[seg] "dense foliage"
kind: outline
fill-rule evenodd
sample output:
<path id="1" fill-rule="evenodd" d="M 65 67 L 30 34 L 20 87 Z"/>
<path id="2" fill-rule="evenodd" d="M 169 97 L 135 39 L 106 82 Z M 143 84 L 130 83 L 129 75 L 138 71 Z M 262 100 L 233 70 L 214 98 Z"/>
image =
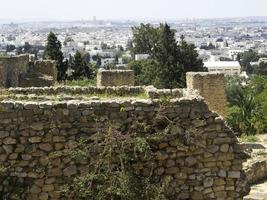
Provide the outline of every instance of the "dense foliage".
<path id="1" fill-rule="evenodd" d="M 164 88 L 185 87 L 185 76 L 186 72 L 191 71 L 207 71 L 203 66 L 202 60 L 198 58 L 198 54 L 196 50 L 194 45 L 190 44 L 185 41 L 183 36 L 181 37 L 179 43 L 176 39 L 175 34 L 175 30 L 171 29 L 169 25 L 165 23 L 160 25 L 159 27 L 154 27 L 149 24 L 141 24 L 140 27 L 132 27 L 133 35 L 133 45 L 131 49 L 132 54 L 149 54 L 152 60 L 148 61 L 134 61 L 129 64 L 129 67 L 135 71 L 135 75 L 137 75 L 136 84 L 146 85 L 147 84 L 152 84 L 159 88 Z M 142 75 L 144 79 L 140 79 L 140 72 L 147 72 Z M 151 64 L 156 64 L 152 67 Z"/>
<path id="2" fill-rule="evenodd" d="M 69 59 L 68 65 L 73 71 L 72 75 L 69 77 L 67 78 L 69 79 L 73 79 L 75 80 L 87 78 L 88 79 L 93 79 L 95 75 L 96 67 L 95 67 L 91 64 L 90 63 L 90 54 L 89 57 L 89 61 L 88 59 L 88 55 L 86 54 L 82 55 L 78 50 L 75 55 Z"/>
<path id="3" fill-rule="evenodd" d="M 168 195 L 168 187 L 172 177 L 167 176 L 163 178 L 152 176 L 154 168 L 152 162 L 142 173 L 138 167 L 140 162 L 148 162 L 155 158 L 158 145 L 160 141 L 169 137 L 174 138 L 178 137 L 174 133 L 170 133 L 172 122 L 166 117 L 160 114 L 155 119 L 155 124 L 153 125 L 136 120 L 135 124 L 127 126 L 118 127 L 111 122 L 104 125 L 107 129 L 102 127 L 104 122 L 95 118 L 96 122 L 99 126 L 98 132 L 87 139 L 82 139 L 78 142 L 72 148 L 65 151 L 59 151 L 54 153 L 50 158 L 65 157 L 71 158 L 79 162 L 83 162 L 83 160 L 90 159 L 90 164 L 87 170 L 82 175 L 78 175 L 69 179 L 69 183 L 65 185 L 63 192 L 66 199 L 79 200 L 91 199 L 92 200 L 101 200 L 105 199 L 116 200 L 166 200 L 171 198 Z M 159 112 L 164 114 L 164 107 L 161 107 Z M 158 134 L 152 134 L 156 127 Z M 123 111 L 123 107 L 120 109 Z M 149 132 L 150 134 L 144 134 Z"/>
<path id="4" fill-rule="evenodd" d="M 67 65 L 63 62 L 64 56 L 63 58 L 63 54 L 61 50 L 62 46 L 60 41 L 57 39 L 56 35 L 52 32 L 50 32 L 47 38 L 47 43 L 45 49 L 45 58 L 48 59 L 55 60 L 57 63 L 58 76 L 58 81 L 64 80 L 66 76 Z"/>
<path id="5" fill-rule="evenodd" d="M 258 64 L 254 65 L 250 64 L 253 62 L 258 62 L 259 60 L 259 58 L 267 57 L 267 55 L 261 54 L 259 54 L 251 49 L 247 51 L 246 51 L 243 53 L 238 54 L 237 59 L 239 62 L 241 66 L 241 70 L 246 72 L 248 74 L 254 74 L 263 75 L 267 75 L 267 63 L 262 62 Z"/>
<path id="6" fill-rule="evenodd" d="M 267 77 L 261 76 L 251 76 L 249 79 L 237 77 L 229 77 L 227 80 L 227 86 L 226 91 L 229 104 L 228 107 L 228 121 L 235 131 L 241 134 L 254 135 L 258 133 L 263 133 L 267 132 L 267 115 L 266 117 L 267 109 Z"/>

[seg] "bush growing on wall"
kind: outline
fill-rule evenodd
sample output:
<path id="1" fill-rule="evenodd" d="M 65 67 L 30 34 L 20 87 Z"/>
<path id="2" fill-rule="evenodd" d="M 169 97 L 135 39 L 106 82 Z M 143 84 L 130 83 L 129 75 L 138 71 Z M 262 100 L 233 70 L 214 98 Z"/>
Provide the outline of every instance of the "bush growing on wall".
<path id="1" fill-rule="evenodd" d="M 87 169 L 87 173 L 70 178 L 65 186 L 63 190 L 63 194 L 66 199 L 84 199 L 101 200 L 105 199 L 122 200 L 134 200 L 138 199 L 147 200 L 165 200 L 169 199 L 166 194 L 171 177 L 158 178 L 152 177 L 154 166 L 151 161 L 159 142 L 169 133 L 171 122 L 165 117 L 160 115 L 155 118 L 158 128 L 162 130 L 162 133 L 149 136 L 143 133 L 150 131 L 152 127 L 143 122 L 137 122 L 130 127 L 126 126 L 120 127 L 119 129 L 109 124 L 104 125 L 110 127 L 106 132 L 100 132 L 87 139 L 81 139 L 71 150 L 55 152 L 52 157 L 53 159 L 57 157 L 69 157 L 81 163 L 84 158 L 89 158 L 90 164 Z M 138 167 L 138 162 L 148 162 L 150 170 L 146 170 L 146 174 L 140 174 Z"/>

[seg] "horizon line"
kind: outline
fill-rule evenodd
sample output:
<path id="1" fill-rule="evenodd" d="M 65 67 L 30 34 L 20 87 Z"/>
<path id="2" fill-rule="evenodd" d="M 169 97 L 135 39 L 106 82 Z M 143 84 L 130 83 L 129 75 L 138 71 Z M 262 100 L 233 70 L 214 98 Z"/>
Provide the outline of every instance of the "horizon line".
<path id="1" fill-rule="evenodd" d="M 97 18 L 96 22 L 97 21 L 131 21 L 135 22 L 140 21 L 165 21 L 167 20 L 172 21 L 176 20 L 181 21 L 185 21 L 192 20 L 190 21 L 199 20 L 207 20 L 214 19 L 218 20 L 223 19 L 237 19 L 256 18 L 266 18 L 267 21 L 267 15 L 265 16 L 247 16 L 219 17 L 192 17 L 164 18 L 141 18 L 143 17 L 137 18 Z M 36 18 L 38 19 L 30 18 L 21 19 L 17 18 L 0 18 L 0 23 L 26 23 L 46 22 L 75 22 L 90 21 L 94 21 L 92 16 L 92 18 L 90 19 L 78 19 L 72 18 L 74 19 L 68 19 L 44 18 Z"/>

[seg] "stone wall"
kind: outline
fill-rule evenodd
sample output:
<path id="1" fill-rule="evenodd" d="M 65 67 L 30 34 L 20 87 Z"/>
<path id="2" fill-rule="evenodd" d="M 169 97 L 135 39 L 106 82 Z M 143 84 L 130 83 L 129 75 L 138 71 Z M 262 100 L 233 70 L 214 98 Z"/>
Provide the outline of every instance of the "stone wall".
<path id="1" fill-rule="evenodd" d="M 39 87 L 52 86 L 56 83 L 57 79 L 57 75 L 56 62 L 51 60 L 38 60 L 31 63 L 30 64 L 26 73 L 22 74 L 19 86 L 22 87 Z"/>
<path id="2" fill-rule="evenodd" d="M 103 86 L 134 86 L 134 71 L 130 70 L 99 70 L 97 74 L 97 85 L 98 87 Z"/>
<path id="3" fill-rule="evenodd" d="M 224 76 L 222 73 L 202 72 L 188 72 L 186 76 L 187 84 L 187 88 L 190 89 L 194 89 L 198 90 L 200 95 L 205 98 L 205 99 L 211 110 L 213 110 L 224 116 L 226 115 L 226 103 L 227 105 L 225 90 L 225 81 Z"/>
<path id="4" fill-rule="evenodd" d="M 62 94 L 69 95 L 107 95 L 121 97 L 133 96 L 137 96 L 146 92 L 146 88 L 140 86 L 130 87 L 125 86 L 115 87 L 97 87 L 91 86 L 87 87 L 71 86 L 59 86 L 55 87 L 39 87 L 13 88 L 9 88 L 8 91 L 15 94 L 28 95 L 28 94 L 41 95 L 58 95 Z"/>
<path id="5" fill-rule="evenodd" d="M 34 86 L 39 87 L 50 86 L 54 85 L 57 79 L 57 74 L 56 63 L 50 60 L 46 60 L 34 61 L 33 63 L 29 62 L 29 55 L 19 55 L 21 56 L 7 57 L 0 57 L 0 87 L 30 87 Z"/>
<path id="6" fill-rule="evenodd" d="M 10 57 L 0 57 L 0 87 L 18 87 L 19 85 L 20 76 L 21 74 L 26 72 L 28 68 L 29 62 L 29 56 L 27 55 L 20 55 L 22 56 Z"/>
<path id="7" fill-rule="evenodd" d="M 133 125 L 139 121 L 151 126 L 142 134 L 157 134 L 159 128 L 156 119 L 159 112 L 163 112 L 171 123 L 169 134 L 155 145 L 153 152 L 155 156 L 149 162 L 139 163 L 139 173 L 144 175 L 152 171 L 152 176 L 162 178 L 170 175 L 172 179 L 169 189 L 174 199 L 200 199 L 204 200 L 215 199 L 240 200 L 244 194 L 243 190 L 246 184 L 242 165 L 245 157 L 234 133 L 227 127 L 222 119 L 215 113 L 210 111 L 204 100 L 197 96 L 184 96 L 164 103 L 150 99 L 144 100 L 118 100 L 84 101 L 38 102 L 4 101 L 0 102 L 0 165 L 8 167 L 9 179 L 1 183 L 0 190 L 5 191 L 12 189 L 11 180 L 27 185 L 26 192 L 20 199 L 39 200 L 50 199 L 60 199 L 60 192 L 64 178 L 87 172 L 89 158 L 85 158 L 80 163 L 68 158 L 52 158 L 52 153 L 66 149 L 70 149 L 81 137 L 86 138 L 96 133 L 99 128 L 104 131 L 106 127 L 102 125 L 107 121 L 120 126 L 127 125 Z M 102 122 L 101 124 L 96 123 L 96 119 Z M 149 164 L 153 162 L 153 169 Z"/>
<path id="8" fill-rule="evenodd" d="M 29 70 L 36 73 L 40 73 L 44 74 L 48 76 L 52 76 L 54 80 L 57 80 L 57 74 L 56 61 L 50 60 L 38 60 L 34 61 L 32 70 Z"/>
<path id="9" fill-rule="evenodd" d="M 247 180 L 249 184 L 254 184 L 262 180 L 267 177 L 267 159 L 265 158 L 258 158 L 257 160 L 253 160 L 247 163 L 246 164 L 244 169 L 246 174 Z"/>

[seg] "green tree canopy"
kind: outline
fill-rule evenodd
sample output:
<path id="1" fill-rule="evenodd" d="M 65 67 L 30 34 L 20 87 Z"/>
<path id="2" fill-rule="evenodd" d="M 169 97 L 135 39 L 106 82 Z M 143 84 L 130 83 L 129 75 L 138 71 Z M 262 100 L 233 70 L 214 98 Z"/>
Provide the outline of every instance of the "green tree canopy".
<path id="1" fill-rule="evenodd" d="M 158 39 L 158 29 L 149 24 L 145 24 L 141 23 L 140 27 L 134 27 L 132 28 L 133 36 L 132 46 L 131 50 L 133 54 L 147 54 L 152 55 L 153 53 L 154 48 L 157 43 Z"/>
<path id="2" fill-rule="evenodd" d="M 48 33 L 47 42 L 45 50 L 45 58 L 48 59 L 55 60 L 57 63 L 58 77 L 58 81 L 64 80 L 65 79 L 67 66 L 64 64 L 63 59 L 63 54 L 61 50 L 62 44 L 61 46 L 61 42 L 57 39 L 56 35 L 52 32 Z"/>
<path id="3" fill-rule="evenodd" d="M 193 44 L 189 44 L 185 41 L 183 35 L 179 44 L 175 35 L 176 31 L 172 29 L 167 23 L 159 25 L 159 27 L 155 27 L 149 24 L 141 24 L 140 27 L 132 27 L 133 35 L 133 46 L 131 50 L 132 55 L 137 54 L 149 54 L 152 59 L 158 64 L 153 67 L 153 70 L 146 70 L 149 72 L 153 72 L 153 76 L 146 76 L 151 78 L 150 83 L 159 88 L 164 88 L 185 87 L 185 76 L 186 72 L 191 71 L 207 71 L 203 66 L 202 60 L 198 58 L 198 54 Z M 144 61 L 144 63 L 141 68 L 145 66 L 150 66 Z"/>
<path id="4" fill-rule="evenodd" d="M 239 62 L 241 66 L 242 70 L 242 71 L 246 71 L 248 74 L 252 74 L 253 70 L 253 68 L 250 63 L 251 62 L 255 62 L 259 60 L 259 56 L 257 52 L 256 52 L 251 49 L 248 51 L 243 52 L 245 53 L 238 54 L 237 59 Z"/>
<path id="5" fill-rule="evenodd" d="M 88 54 L 82 55 L 78 50 L 75 54 L 73 59 L 71 59 L 71 63 L 70 64 L 72 69 L 74 70 L 72 75 L 74 80 L 80 79 L 85 77 L 91 79 L 89 78 L 93 78 L 94 72 L 94 70 L 91 64 L 87 62 L 86 61 Z"/>

